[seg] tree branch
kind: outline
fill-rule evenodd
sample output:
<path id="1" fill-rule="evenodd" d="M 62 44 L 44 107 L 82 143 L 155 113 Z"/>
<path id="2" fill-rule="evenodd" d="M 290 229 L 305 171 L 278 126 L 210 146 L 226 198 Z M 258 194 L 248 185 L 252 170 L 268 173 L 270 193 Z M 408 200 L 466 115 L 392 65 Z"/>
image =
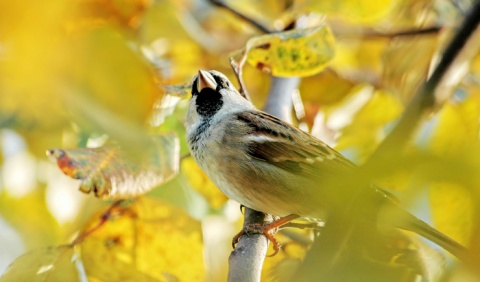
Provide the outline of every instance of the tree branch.
<path id="1" fill-rule="evenodd" d="M 294 77 L 284 78 L 272 76 L 271 81 L 269 93 L 263 110 L 289 123 L 293 122 L 291 113 L 292 109 L 292 93 L 297 89 L 300 82 L 300 77 Z"/>
<path id="2" fill-rule="evenodd" d="M 251 234 L 242 236 L 235 248 L 230 255 L 229 260 L 228 282 L 260 281 L 262 269 L 268 246 L 268 240 L 261 234 Z M 266 214 L 247 208 L 245 208 L 244 223 L 244 229 L 250 224 L 264 224 L 267 222 L 273 222 L 273 216 Z"/>

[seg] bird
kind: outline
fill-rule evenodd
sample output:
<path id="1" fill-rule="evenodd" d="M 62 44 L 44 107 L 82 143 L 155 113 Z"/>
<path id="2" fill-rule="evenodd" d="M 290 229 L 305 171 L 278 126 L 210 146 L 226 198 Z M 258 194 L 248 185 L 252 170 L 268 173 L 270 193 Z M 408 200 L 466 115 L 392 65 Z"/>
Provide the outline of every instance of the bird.
<path id="1" fill-rule="evenodd" d="M 247 207 L 265 213 L 280 217 L 278 221 L 264 228 L 266 237 L 276 244 L 270 233 L 270 230 L 299 217 L 319 219 L 326 218 L 333 211 L 344 212 L 354 220 L 375 222 L 382 216 L 390 217 L 383 222 L 389 222 L 393 227 L 414 232 L 438 245 L 460 259 L 465 258 L 467 251 L 465 247 L 416 217 L 400 206 L 397 199 L 390 193 L 374 184 L 370 185 L 355 198 L 350 197 L 354 189 L 347 188 L 343 185 L 335 185 L 326 179 L 344 179 L 354 174 L 358 166 L 314 136 L 297 128 L 292 125 L 256 108 L 252 103 L 243 97 L 225 75 L 215 70 L 200 70 L 194 78 L 185 123 L 187 141 L 192 157 L 209 178 L 226 196 Z"/>

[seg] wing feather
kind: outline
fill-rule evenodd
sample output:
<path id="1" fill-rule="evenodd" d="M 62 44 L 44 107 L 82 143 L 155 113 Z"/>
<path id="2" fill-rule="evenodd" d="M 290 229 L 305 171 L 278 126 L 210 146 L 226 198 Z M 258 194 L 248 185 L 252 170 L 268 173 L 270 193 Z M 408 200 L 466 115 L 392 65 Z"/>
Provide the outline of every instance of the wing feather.
<path id="1" fill-rule="evenodd" d="M 319 179 L 326 177 L 330 177 L 334 174 L 343 177 L 358 166 L 320 140 L 292 126 L 269 114 L 259 111 L 246 111 L 237 114 L 234 118 L 239 122 L 243 123 L 228 129 L 232 131 L 237 131 L 237 137 L 242 137 L 247 136 L 250 141 L 246 146 L 245 150 L 250 157 L 257 160 L 266 162 L 291 173 L 308 177 Z M 388 198 L 398 203 L 398 201 L 395 196 L 376 185 L 372 184 L 373 189 L 369 190 L 375 197 Z M 247 130 L 244 124 L 248 125 Z"/>
<path id="2" fill-rule="evenodd" d="M 258 160 L 265 161 L 290 172 L 304 174 L 308 176 L 320 176 L 326 173 L 340 172 L 352 169 L 356 166 L 353 163 L 323 142 L 267 113 L 249 111 L 236 114 L 237 121 L 247 124 L 250 129 L 247 133 L 247 136 L 251 135 L 250 142 L 247 146 L 247 151 L 250 157 Z"/>

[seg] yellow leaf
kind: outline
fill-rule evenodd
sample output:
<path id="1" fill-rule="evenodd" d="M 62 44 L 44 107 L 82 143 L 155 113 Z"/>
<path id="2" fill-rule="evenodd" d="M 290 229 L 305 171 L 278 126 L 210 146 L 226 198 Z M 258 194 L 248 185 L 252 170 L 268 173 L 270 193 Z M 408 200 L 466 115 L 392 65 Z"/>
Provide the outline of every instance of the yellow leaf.
<path id="1" fill-rule="evenodd" d="M 210 61 L 206 57 L 208 55 L 195 40 L 201 40 L 209 34 L 206 32 L 192 38 L 190 29 L 200 27 L 195 26 L 194 16 L 190 15 L 182 1 L 154 1 L 154 4 L 150 7 L 145 15 L 141 28 L 142 51 L 157 70 L 161 71 L 163 80 L 169 84 L 175 84 L 187 81 L 191 82 L 192 74 L 192 70 L 206 67 L 204 63 Z M 213 52 L 219 58 L 218 53 L 206 48 L 209 52 Z"/>
<path id="2" fill-rule="evenodd" d="M 116 30 L 109 28 L 98 28 L 76 38 L 69 43 L 69 56 L 70 64 L 65 66 L 67 70 L 74 78 L 74 83 L 78 83 L 80 87 L 74 84 L 75 89 L 86 90 L 81 92 L 111 111 L 138 123 L 143 124 L 151 112 L 154 103 L 162 94 L 156 85 L 153 72 L 140 55 L 132 50 L 125 39 Z M 64 97 L 68 103 L 69 97 Z"/>
<path id="3" fill-rule="evenodd" d="M 68 2 L 33 3 L 28 8 L 13 2 L 0 2 L 0 8 L 2 49 L 9 50 L 0 54 L 0 113 L 0 126 L 29 132 L 34 144 L 44 144 L 46 138 L 36 139 L 42 134 L 33 134 L 37 131 L 42 133 L 49 132 L 59 140 L 59 136 L 65 128 L 75 124 L 80 126 L 82 133 L 89 133 L 92 129 L 112 135 L 112 128 L 117 128 L 117 124 L 125 125 L 125 120 L 142 129 L 146 120 L 150 115 L 154 101 L 163 93 L 157 88 L 155 74 L 151 68 L 132 46 L 132 42 L 121 34 L 121 30 L 113 27 L 93 28 L 68 33 L 68 24 L 75 20 L 79 13 L 86 12 L 74 9 L 80 0 Z M 99 117 L 105 115 L 92 106 L 99 106 L 107 110 L 105 114 L 112 114 L 120 118 L 101 126 Z M 3 25 L 11 27 L 3 31 Z M 92 105 L 80 101 L 90 101 Z"/>
<path id="4" fill-rule="evenodd" d="M 75 265 L 74 254 L 73 248 L 68 246 L 57 246 L 55 247 L 49 247 L 33 251 L 25 254 L 16 259 L 9 267 L 0 279 L 0 282 L 27 281 L 73 281 L 71 282 L 80 281 L 80 275 Z"/>
<path id="5" fill-rule="evenodd" d="M 263 71 L 270 73 L 276 76 L 308 76 L 313 75 L 321 71 L 334 56 L 334 38 L 330 28 L 326 25 L 321 25 L 317 27 L 288 31 L 255 37 L 249 40 L 246 45 L 248 63 Z"/>
<path id="6" fill-rule="evenodd" d="M 255 67 L 250 65 L 251 64 L 246 64 L 243 69 L 242 73 L 243 79 L 246 85 L 246 87 L 251 94 L 252 103 L 260 108 L 265 103 L 268 93 L 271 78 L 268 74 L 263 72 L 259 72 Z"/>
<path id="7" fill-rule="evenodd" d="M 78 24 L 83 24 L 87 23 L 96 24 L 103 22 L 111 24 L 115 23 L 124 27 L 128 27 L 133 29 L 137 28 L 141 21 L 143 14 L 152 3 L 152 0 L 136 0 L 132 1 L 118 0 L 107 1 L 97 0 L 80 0 L 77 5 L 78 5 L 77 9 L 84 11 L 78 21 Z"/>
<path id="8" fill-rule="evenodd" d="M 35 247 L 56 244 L 60 238 L 60 229 L 58 223 L 48 209 L 45 199 L 46 197 L 45 190 L 38 187 L 30 193 L 20 198 L 9 195 L 5 188 L 0 195 L 0 213 L 2 217 L 10 223 L 20 234 L 24 234 L 23 239 L 27 249 Z M 36 236 L 28 236 L 34 234 Z"/>
<path id="9" fill-rule="evenodd" d="M 429 142 L 429 150 L 436 154 L 443 156 L 447 153 L 456 153 L 458 150 L 476 143 L 478 139 L 478 129 L 479 131 L 478 119 L 480 116 L 480 102 L 479 95 L 472 95 L 466 100 L 458 104 L 452 103 L 446 103 L 438 113 L 438 121 Z"/>
<path id="10" fill-rule="evenodd" d="M 62 28 L 73 14 L 69 6 L 60 2 L 40 4 L 29 9 L 12 3 L 0 6 L 0 17 L 12 19 L 8 14 L 18 14 L 22 20 L 5 24 L 15 28 L 7 29 L 5 41 L 11 43 L 12 47 L 5 55 L 5 59 L 0 61 L 0 70 L 8 76 L 1 76 L 2 109 L 8 113 L 20 114 L 29 122 L 39 123 L 38 119 L 47 125 L 54 126 L 61 122 L 56 115 L 63 114 L 62 101 L 62 96 L 68 96 L 64 90 L 69 87 L 88 87 L 89 93 L 110 109 L 128 116 L 137 121 L 144 122 L 155 100 L 160 94 L 154 80 L 152 71 L 139 55 L 135 53 L 118 31 L 112 28 L 98 28 L 68 37 Z"/>
<path id="11" fill-rule="evenodd" d="M 190 185 L 204 197 L 209 202 L 210 206 L 214 208 L 218 208 L 222 206 L 228 199 L 210 180 L 195 162 L 192 158 L 187 158 L 181 161 L 181 170 L 188 173 L 184 174 L 187 178 Z"/>
<path id="12" fill-rule="evenodd" d="M 348 0 L 340 1 L 332 0 L 320 1 L 310 0 L 305 8 L 309 8 L 313 11 L 341 18 L 352 23 L 362 23 L 366 24 L 371 23 L 375 23 L 382 19 L 394 8 L 397 1 L 393 0 L 372 1 L 366 0 Z"/>
<path id="13" fill-rule="evenodd" d="M 430 197 L 433 219 L 436 228 L 459 242 L 464 244 L 470 241 L 471 233 L 474 228 L 474 204 L 472 200 L 472 194 L 466 189 L 460 185 L 452 183 L 435 183 L 430 185 Z"/>
<path id="14" fill-rule="evenodd" d="M 444 157 L 449 155 L 454 156 L 477 145 L 479 126 L 478 121 L 480 114 L 480 101 L 478 93 L 472 91 L 467 98 L 467 99 L 461 102 L 447 102 L 438 113 L 436 123 L 428 144 L 427 150 L 440 157 Z M 472 194 L 464 187 L 459 184 L 453 183 L 439 182 L 430 185 L 430 197 L 432 205 L 432 213 L 435 224 L 438 229 L 454 239 L 464 243 L 469 242 L 471 236 L 471 232 L 474 228 L 474 206 Z M 460 177 L 464 178 L 463 173 L 459 168 L 452 166 L 451 173 Z M 467 183 L 471 184 L 475 180 L 470 179 Z"/>
<path id="15" fill-rule="evenodd" d="M 480 53 L 479 53 L 472 59 L 470 67 L 471 71 L 475 76 L 479 77 L 480 75 Z"/>
<path id="16" fill-rule="evenodd" d="M 339 71 L 347 73 L 351 73 L 358 77 L 362 77 L 362 74 L 369 78 L 373 75 L 380 75 L 383 67 L 382 56 L 389 42 L 389 40 L 385 38 L 374 38 L 370 39 L 361 40 L 357 39 L 346 39 L 338 40 L 336 44 L 336 54 L 331 63 L 331 67 Z"/>
<path id="17" fill-rule="evenodd" d="M 27 8 L 20 3 L 9 1 L 0 1 L 0 29 L 2 48 L 9 51 L 1 53 L 0 66 L 0 108 L 1 113 L 0 122 L 6 127 L 20 126 L 30 128 L 41 125 L 48 130 L 64 126 L 68 121 L 63 119 L 65 112 L 61 105 L 60 94 L 57 90 L 59 81 L 55 81 L 61 76 L 58 66 L 58 61 L 64 54 L 61 26 L 65 19 L 72 15 L 67 3 L 58 2 L 38 3 L 33 3 Z"/>
<path id="18" fill-rule="evenodd" d="M 302 100 L 306 102 L 311 102 L 318 103 L 322 105 L 329 105 L 338 102 L 348 95 L 354 86 L 352 82 L 340 76 L 333 71 L 328 69 L 314 76 L 302 79 L 302 82 L 299 89 L 302 96 Z"/>
<path id="19" fill-rule="evenodd" d="M 154 279 L 162 281 L 201 281 L 204 277 L 202 234 L 200 223 L 189 217 L 183 210 L 164 202 L 162 202 L 147 198 L 139 198 L 125 207 L 117 207 L 112 213 L 108 221 L 87 236 L 80 245 L 81 251 L 81 257 L 87 276 L 98 281 L 154 281 Z M 90 230 L 98 225 L 100 219 L 104 212 L 93 217 L 83 230 Z"/>
<path id="20" fill-rule="evenodd" d="M 358 122 L 373 126 L 383 125 L 394 120 L 399 116 L 403 109 L 403 107 L 398 99 L 391 93 L 387 91 L 383 90 L 376 90 L 369 101 L 358 113 L 355 119 Z"/>
<path id="21" fill-rule="evenodd" d="M 340 150 L 351 149 L 356 150 L 359 158 L 361 160 L 368 156 L 374 151 L 378 144 L 383 138 L 385 134 L 383 129 L 388 123 L 393 121 L 399 116 L 403 109 L 403 107 L 400 102 L 395 96 L 388 92 L 383 90 L 376 90 L 373 94 L 370 100 L 366 103 L 362 109 L 358 111 L 354 119 L 349 125 L 342 129 L 342 134 L 339 139 L 336 148 Z"/>
<path id="22" fill-rule="evenodd" d="M 433 55 L 438 46 L 438 36 L 435 34 L 431 35 L 425 35 L 399 39 L 391 42 L 383 53 L 383 76 L 382 87 L 389 89 L 394 89 L 399 94 L 403 101 L 409 101 L 411 96 L 416 88 L 426 79 Z"/>
<path id="23" fill-rule="evenodd" d="M 413 29 L 419 28 L 418 27 L 423 24 L 434 24 L 435 20 L 445 20 L 443 12 L 445 12 L 450 9 L 443 5 L 440 12 L 436 13 L 436 17 L 431 15 L 432 9 L 432 0 L 403 0 L 401 1 L 396 1 L 389 14 L 386 16 L 381 24 L 385 23 L 386 25 L 388 22 L 388 26 L 394 30 Z M 426 14 L 429 14 L 428 19 L 426 19 Z"/>

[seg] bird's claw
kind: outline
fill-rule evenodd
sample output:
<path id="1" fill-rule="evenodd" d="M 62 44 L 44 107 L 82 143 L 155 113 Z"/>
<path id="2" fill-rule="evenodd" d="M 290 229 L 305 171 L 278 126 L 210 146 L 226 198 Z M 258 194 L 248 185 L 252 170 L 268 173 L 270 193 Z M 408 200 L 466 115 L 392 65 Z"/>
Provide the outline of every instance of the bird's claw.
<path id="1" fill-rule="evenodd" d="M 274 236 L 278 229 L 283 226 L 287 224 L 300 216 L 296 215 L 297 214 L 293 214 L 283 217 L 268 224 L 264 224 L 252 223 L 245 226 L 232 240 L 233 249 L 243 235 L 256 234 L 264 234 L 268 241 L 272 242 L 274 253 L 266 256 L 272 257 L 276 255 L 279 251 L 281 246 Z"/>
<path id="2" fill-rule="evenodd" d="M 232 242 L 233 249 L 239 241 L 242 236 L 245 235 L 249 236 L 251 234 L 262 234 L 266 237 L 268 241 L 272 242 L 273 247 L 274 251 L 272 254 L 267 255 L 268 257 L 272 257 L 276 255 L 279 251 L 281 247 L 281 245 L 272 233 L 276 233 L 278 227 L 272 224 L 266 224 L 264 225 L 256 223 L 252 223 L 254 224 L 249 224 L 243 228 L 240 232 L 233 237 Z"/>

